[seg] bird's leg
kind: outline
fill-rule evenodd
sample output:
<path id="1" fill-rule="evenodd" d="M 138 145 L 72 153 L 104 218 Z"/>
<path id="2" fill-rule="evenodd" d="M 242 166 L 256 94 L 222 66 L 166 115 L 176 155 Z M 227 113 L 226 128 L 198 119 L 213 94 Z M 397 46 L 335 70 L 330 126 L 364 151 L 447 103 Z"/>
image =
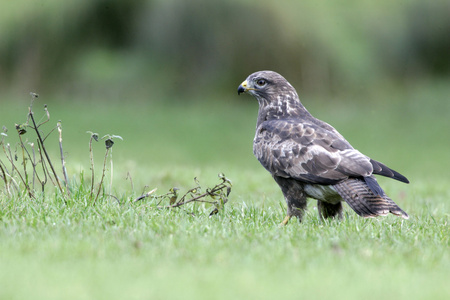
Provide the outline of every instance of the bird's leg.
<path id="1" fill-rule="evenodd" d="M 280 225 L 282 226 L 286 225 L 293 216 L 299 218 L 297 219 L 301 222 L 303 215 L 307 205 L 306 195 L 301 184 L 295 180 L 291 179 L 274 176 L 275 181 L 279 184 L 285 198 L 287 205 L 287 214 L 286 216 Z"/>
<path id="2" fill-rule="evenodd" d="M 322 220 L 328 218 L 335 218 L 342 219 L 342 213 L 343 209 L 341 201 L 336 204 L 333 204 L 318 200 L 318 206 L 317 204 L 320 219 Z"/>
<path id="3" fill-rule="evenodd" d="M 307 197 L 301 197 L 303 198 L 287 199 L 287 215 L 283 221 L 282 224 L 286 225 L 288 221 L 289 221 L 291 217 L 297 217 L 300 223 L 302 220 L 303 215 L 307 205 L 306 198 Z"/>
<path id="4" fill-rule="evenodd" d="M 300 223 L 302 220 L 303 214 L 305 210 L 307 205 L 306 198 L 300 198 L 302 199 L 298 199 L 290 200 L 286 199 L 288 207 L 286 216 L 280 224 L 280 226 L 285 226 L 293 216 L 297 217 Z"/>

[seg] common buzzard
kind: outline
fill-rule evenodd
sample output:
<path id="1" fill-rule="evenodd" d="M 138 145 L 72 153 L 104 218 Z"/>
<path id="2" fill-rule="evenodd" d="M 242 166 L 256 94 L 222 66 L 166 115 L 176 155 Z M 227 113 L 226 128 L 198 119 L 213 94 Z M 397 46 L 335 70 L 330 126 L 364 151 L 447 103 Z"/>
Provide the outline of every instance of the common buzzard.
<path id="1" fill-rule="evenodd" d="M 306 197 L 318 200 L 318 211 L 321 218 L 335 217 L 342 218 L 342 201 L 346 202 L 361 217 L 375 217 L 391 213 L 408 220 L 408 215 L 387 196 L 376 180 L 374 174 L 390 177 L 405 183 L 410 183 L 406 177 L 356 150 L 350 144 L 337 130 L 330 125 L 313 117 L 302 104 L 294 87 L 281 75 L 272 71 L 260 71 L 250 75 L 238 88 L 238 94 L 246 92 L 258 99 L 259 109 L 253 146 L 253 153 L 259 161 L 271 174 L 280 187 L 287 203 L 287 215 L 281 224 L 286 224 L 293 215 L 301 221 L 303 213 L 306 208 Z"/>

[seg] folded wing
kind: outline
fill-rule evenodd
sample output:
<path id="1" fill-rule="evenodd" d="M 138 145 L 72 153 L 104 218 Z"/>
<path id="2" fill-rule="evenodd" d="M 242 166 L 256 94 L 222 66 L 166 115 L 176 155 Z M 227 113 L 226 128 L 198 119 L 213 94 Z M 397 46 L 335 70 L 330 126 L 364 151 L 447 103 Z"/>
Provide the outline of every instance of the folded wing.
<path id="1" fill-rule="evenodd" d="M 334 184 L 351 177 L 363 177 L 370 176 L 374 170 L 370 159 L 355 149 L 336 131 L 334 132 L 323 128 L 315 124 L 301 123 L 295 120 L 270 120 L 262 123 L 257 130 L 254 142 L 254 154 L 265 168 L 274 175 L 282 177 L 288 177 L 314 184 Z"/>

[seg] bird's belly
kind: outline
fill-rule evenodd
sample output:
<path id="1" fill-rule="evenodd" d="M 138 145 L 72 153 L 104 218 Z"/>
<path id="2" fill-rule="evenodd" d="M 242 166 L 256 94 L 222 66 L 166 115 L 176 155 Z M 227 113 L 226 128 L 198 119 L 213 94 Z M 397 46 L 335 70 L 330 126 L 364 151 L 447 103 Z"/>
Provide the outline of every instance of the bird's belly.
<path id="1" fill-rule="evenodd" d="M 315 199 L 318 200 L 333 204 L 336 204 L 343 200 L 341 196 L 338 193 L 332 186 L 326 185 L 310 184 L 306 184 L 304 187 L 304 191 L 306 192 L 307 196 Z"/>

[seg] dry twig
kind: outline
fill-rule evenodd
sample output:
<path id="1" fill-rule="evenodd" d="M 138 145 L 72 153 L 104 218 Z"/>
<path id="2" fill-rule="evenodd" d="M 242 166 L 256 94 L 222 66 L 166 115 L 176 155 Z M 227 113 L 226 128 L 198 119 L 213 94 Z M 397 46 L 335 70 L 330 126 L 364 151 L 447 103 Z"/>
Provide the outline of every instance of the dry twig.
<path id="1" fill-rule="evenodd" d="M 204 192 L 201 191 L 201 187 L 196 177 L 194 179 L 196 186 L 188 190 L 182 197 L 178 199 L 177 188 L 172 188 L 168 193 L 158 196 L 154 196 L 155 189 L 135 199 L 132 203 L 135 203 L 148 197 L 161 200 L 153 207 L 160 209 L 165 209 L 177 208 L 193 202 L 207 203 L 212 205 L 216 208 L 209 215 L 213 215 L 219 212 L 219 210 L 223 208 L 224 204 L 228 202 L 228 197 L 231 191 L 232 182 L 221 173 L 218 175 L 221 182 L 213 187 L 208 189 Z M 163 200 L 169 200 L 169 205 L 160 205 Z"/>

